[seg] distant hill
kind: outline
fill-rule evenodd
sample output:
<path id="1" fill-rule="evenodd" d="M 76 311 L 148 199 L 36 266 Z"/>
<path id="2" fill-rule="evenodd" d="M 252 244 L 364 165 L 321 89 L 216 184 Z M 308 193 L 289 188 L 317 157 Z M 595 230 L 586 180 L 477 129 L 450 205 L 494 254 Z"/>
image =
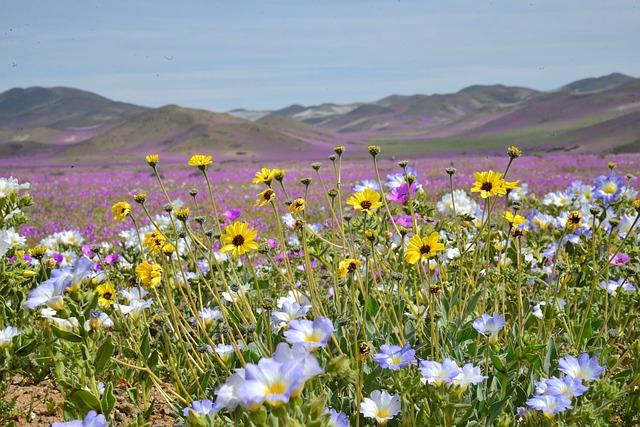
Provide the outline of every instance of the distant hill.
<path id="1" fill-rule="evenodd" d="M 613 72 L 609 76 L 582 79 L 548 92 L 526 88 L 500 85 L 473 85 L 452 94 L 391 95 L 374 102 L 359 102 L 343 105 L 329 103 L 308 107 L 296 104 L 276 111 L 233 110 L 226 114 L 187 108 L 172 105 L 154 109 L 113 101 L 93 93 L 71 88 L 14 88 L 0 94 L 0 165 L 23 163 L 26 159 L 32 164 L 132 161 L 150 153 L 159 153 L 168 159 L 184 160 L 193 154 L 210 154 L 221 160 L 323 159 L 335 145 L 350 145 L 357 149 L 348 152 L 366 154 L 366 146 L 373 144 L 392 147 L 395 155 L 424 155 L 432 152 L 493 150 L 516 144 L 531 151 L 566 150 L 581 152 L 640 151 L 640 79 Z"/>

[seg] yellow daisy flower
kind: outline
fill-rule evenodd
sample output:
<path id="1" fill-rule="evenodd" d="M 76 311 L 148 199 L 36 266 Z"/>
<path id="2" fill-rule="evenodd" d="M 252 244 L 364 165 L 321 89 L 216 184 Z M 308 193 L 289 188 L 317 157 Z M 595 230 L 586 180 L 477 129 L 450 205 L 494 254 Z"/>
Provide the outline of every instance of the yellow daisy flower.
<path id="1" fill-rule="evenodd" d="M 224 245 L 220 250 L 221 253 L 232 251 L 233 256 L 236 257 L 240 256 L 254 249 L 257 249 L 259 245 L 255 240 L 257 233 L 252 227 L 248 229 L 248 223 L 236 221 L 234 224 L 226 226 L 225 233 L 220 238 Z"/>
<path id="2" fill-rule="evenodd" d="M 305 208 L 305 203 L 306 203 L 304 198 L 296 198 L 289 206 L 290 214 L 295 215 L 304 210 Z"/>
<path id="3" fill-rule="evenodd" d="M 358 269 L 360 265 L 360 261 L 356 259 L 348 258 L 340 261 L 338 268 L 338 274 L 337 272 L 339 278 L 345 278 L 349 272 L 353 272 Z"/>
<path id="4" fill-rule="evenodd" d="M 270 188 L 268 188 L 255 196 L 259 197 L 258 198 L 255 205 L 253 206 L 263 206 L 268 203 L 272 201 L 275 197 L 275 192 Z"/>
<path id="5" fill-rule="evenodd" d="M 352 205 L 354 209 L 359 210 L 366 213 L 370 215 L 373 214 L 373 210 L 383 205 L 380 201 L 379 202 L 381 195 L 377 192 L 368 188 L 365 188 L 364 191 L 356 193 L 348 199 L 347 204 Z"/>
<path id="6" fill-rule="evenodd" d="M 154 231 L 146 233 L 144 239 L 143 243 L 146 248 L 151 251 L 155 253 L 160 253 L 166 241 L 166 238 L 159 231 L 155 230 Z"/>
<path id="7" fill-rule="evenodd" d="M 129 203 L 125 201 L 121 202 L 119 202 L 113 205 L 111 209 L 114 215 L 114 220 L 118 221 L 122 221 L 123 220 L 130 214 L 131 208 Z"/>
<path id="8" fill-rule="evenodd" d="M 528 221 L 522 216 L 518 214 L 513 214 L 509 211 L 505 211 L 504 213 L 504 217 L 511 225 L 516 227 L 521 224 L 522 224 Z"/>
<path id="9" fill-rule="evenodd" d="M 152 168 L 156 166 L 159 161 L 159 157 L 158 154 L 151 154 L 153 155 L 148 155 L 146 156 L 146 160 L 148 163 Z"/>
<path id="10" fill-rule="evenodd" d="M 477 172 L 473 175 L 476 181 L 470 191 L 473 192 L 480 192 L 481 198 L 487 198 L 496 195 L 505 195 L 506 193 L 505 181 L 501 178 L 502 174 L 491 170 L 483 172 Z M 516 182 L 510 184 L 518 184 Z"/>
<path id="11" fill-rule="evenodd" d="M 422 238 L 418 235 L 415 235 L 409 239 L 409 244 L 406 250 L 406 261 L 411 264 L 416 264 L 420 259 L 424 260 L 433 257 L 439 251 L 444 250 L 444 245 L 439 242 L 439 235 L 435 230 L 427 237 Z"/>
<path id="12" fill-rule="evenodd" d="M 135 271 L 140 279 L 144 285 L 147 285 L 153 288 L 160 284 L 161 279 L 162 275 L 162 268 L 159 264 L 151 263 L 144 261 L 137 266 Z"/>
<path id="13" fill-rule="evenodd" d="M 199 155 L 195 155 L 191 157 L 191 158 L 188 162 L 189 165 L 194 166 L 201 168 L 206 166 L 207 165 L 212 163 L 212 156 Z"/>
<path id="14" fill-rule="evenodd" d="M 98 302 L 101 306 L 106 306 L 114 304 L 115 297 L 116 291 L 112 284 L 110 282 L 106 282 L 96 287 L 95 293 L 99 293 L 100 295 Z"/>
<path id="15" fill-rule="evenodd" d="M 266 168 L 262 168 L 261 171 L 260 171 L 255 174 L 255 178 L 252 181 L 252 183 L 264 183 L 268 185 L 269 185 L 274 178 L 275 176 L 275 172 L 279 170 L 270 170 Z"/>

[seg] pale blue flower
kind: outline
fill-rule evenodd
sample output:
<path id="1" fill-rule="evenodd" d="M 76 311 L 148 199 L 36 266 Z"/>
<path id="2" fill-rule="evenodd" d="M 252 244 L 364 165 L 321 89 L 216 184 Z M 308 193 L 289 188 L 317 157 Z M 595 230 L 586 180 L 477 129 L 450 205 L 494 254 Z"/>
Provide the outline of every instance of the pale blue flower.
<path id="1" fill-rule="evenodd" d="M 380 348 L 380 353 L 373 354 L 374 359 L 379 363 L 381 367 L 393 370 L 398 370 L 405 366 L 415 358 L 415 352 L 408 343 L 402 347 L 395 345 L 382 344 Z"/>
<path id="2" fill-rule="evenodd" d="M 577 359 L 572 356 L 567 356 L 559 360 L 559 370 L 572 377 L 587 380 L 596 380 L 605 369 L 606 368 L 599 365 L 597 357 L 590 358 L 587 353 L 583 353 Z"/>
<path id="3" fill-rule="evenodd" d="M 289 324 L 289 330 L 285 331 L 284 335 L 288 342 L 292 344 L 301 344 L 307 348 L 325 347 L 334 330 L 331 320 L 321 316 L 312 321 L 306 320 L 292 320 Z"/>
<path id="4" fill-rule="evenodd" d="M 360 411 L 366 418 L 375 418 L 378 423 L 385 424 L 399 413 L 401 409 L 400 399 L 398 394 L 390 395 L 387 391 L 373 390 L 369 398 L 364 398 L 363 402 L 361 402 Z"/>
<path id="5" fill-rule="evenodd" d="M 54 422 L 51 427 L 106 427 L 110 424 L 105 420 L 105 416 L 102 414 L 98 414 L 93 410 L 87 414 L 83 420 L 75 420 L 67 422 Z"/>
<path id="6" fill-rule="evenodd" d="M 444 384 L 451 383 L 458 374 L 460 374 L 460 369 L 456 363 L 447 357 L 442 363 L 426 360 L 421 362 L 420 366 L 420 370 L 424 378 L 421 379 L 422 382 L 436 385 L 438 387 Z"/>
<path id="7" fill-rule="evenodd" d="M 497 342 L 497 338 L 498 334 L 507 323 L 506 323 L 504 314 L 499 314 L 495 311 L 491 317 L 487 314 L 483 314 L 482 317 L 475 319 L 473 323 L 473 326 L 477 331 L 486 336 L 487 334 L 490 338 L 490 342 L 493 343 Z"/>
<path id="8" fill-rule="evenodd" d="M 527 405 L 536 410 L 541 410 L 546 418 L 552 418 L 555 414 L 572 408 L 570 400 L 563 396 L 551 395 L 538 395 L 540 396 L 535 396 L 526 402 Z"/>
<path id="9" fill-rule="evenodd" d="M 204 417 L 209 416 L 213 417 L 217 413 L 219 409 L 215 407 L 213 402 L 208 399 L 205 399 L 201 401 L 194 401 L 191 406 L 183 409 L 183 416 L 189 416 L 189 412 L 193 411 L 199 415 Z"/>

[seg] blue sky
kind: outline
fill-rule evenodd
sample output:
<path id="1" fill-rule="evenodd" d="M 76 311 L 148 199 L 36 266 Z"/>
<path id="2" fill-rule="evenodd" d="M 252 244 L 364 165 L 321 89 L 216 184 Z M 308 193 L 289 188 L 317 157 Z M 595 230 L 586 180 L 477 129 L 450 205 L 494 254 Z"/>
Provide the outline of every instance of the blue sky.
<path id="1" fill-rule="evenodd" d="M 640 2 L 633 0 L 514 0 L 492 1 L 470 0 L 317 0 L 232 0 L 174 1 L 0 0 L 0 92 L 16 87 L 45 86 L 68 86 L 98 93 L 112 99 L 152 107 L 172 104 L 224 112 L 235 108 L 260 109 L 280 109 L 291 104 L 316 105 L 324 102 L 345 103 L 376 100 L 392 94 L 451 93 L 473 84 L 503 84 L 550 90 L 579 79 L 619 72 L 640 78 Z"/>

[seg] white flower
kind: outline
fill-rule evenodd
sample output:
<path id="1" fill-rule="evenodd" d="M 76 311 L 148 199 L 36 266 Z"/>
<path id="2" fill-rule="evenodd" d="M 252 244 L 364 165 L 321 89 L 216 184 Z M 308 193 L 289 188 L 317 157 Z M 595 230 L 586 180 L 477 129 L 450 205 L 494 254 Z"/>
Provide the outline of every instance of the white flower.
<path id="1" fill-rule="evenodd" d="M 28 189 L 31 185 L 28 183 L 18 184 L 18 180 L 11 176 L 8 178 L 0 178 L 0 197 L 7 197 L 13 194 L 18 194 L 19 190 L 24 189 Z"/>
<path id="2" fill-rule="evenodd" d="M 443 195 L 441 199 L 437 204 L 438 211 L 447 214 L 453 214 L 453 202 L 455 202 L 455 208 L 456 214 L 471 214 L 475 212 L 479 209 L 479 205 L 472 199 L 468 195 L 464 190 L 458 189 L 453 191 L 453 200 L 450 192 Z"/>
<path id="3" fill-rule="evenodd" d="M 123 314 L 128 315 L 136 322 L 141 316 L 144 309 L 149 307 L 153 304 L 153 300 L 144 300 L 132 299 L 128 305 L 115 304 L 116 309 L 120 310 Z"/>
<path id="4" fill-rule="evenodd" d="M 360 407 L 360 412 L 366 417 L 371 418 L 375 418 L 377 422 L 383 425 L 400 412 L 401 408 L 399 394 L 391 395 L 385 391 L 375 390 L 371 393 L 370 398 L 365 398 Z"/>
<path id="5" fill-rule="evenodd" d="M 19 332 L 17 328 L 13 327 L 8 327 L 3 330 L 0 330 L 0 349 L 6 348 L 7 346 L 11 344 L 11 342 L 14 337 L 19 335 Z"/>
<path id="6" fill-rule="evenodd" d="M 222 292 L 222 295 L 225 300 L 229 302 L 236 302 L 240 299 L 241 295 L 241 294 L 245 294 L 250 288 L 250 284 L 247 284 L 240 286 L 237 292 L 236 291 L 226 292 Z"/>

